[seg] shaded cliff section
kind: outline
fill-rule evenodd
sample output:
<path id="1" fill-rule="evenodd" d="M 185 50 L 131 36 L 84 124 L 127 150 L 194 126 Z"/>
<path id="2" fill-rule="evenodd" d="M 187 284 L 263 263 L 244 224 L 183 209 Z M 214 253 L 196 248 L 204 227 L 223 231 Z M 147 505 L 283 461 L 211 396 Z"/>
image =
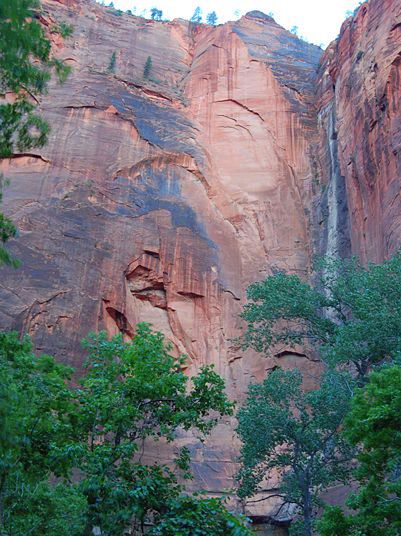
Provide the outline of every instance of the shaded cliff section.
<path id="1" fill-rule="evenodd" d="M 330 45 L 323 56 L 319 72 L 317 97 L 319 118 L 320 139 L 325 143 L 326 151 L 322 151 L 324 166 L 326 190 L 321 205 L 327 216 L 327 235 L 332 227 L 330 212 L 334 206 L 330 200 L 333 190 L 330 185 L 334 176 L 337 185 L 344 191 L 338 213 L 341 219 L 346 202 L 349 215 L 348 220 L 351 250 L 365 262 L 370 261 L 379 262 L 395 252 L 401 246 L 401 200 L 400 196 L 401 104 L 401 2 L 397 0 L 371 0 L 360 6 L 355 15 L 344 22 L 338 39 Z M 330 164 L 331 145 L 338 156 L 335 165 Z M 338 236 L 339 242 L 345 244 L 343 237 Z M 326 176 L 330 169 L 331 181 Z"/>

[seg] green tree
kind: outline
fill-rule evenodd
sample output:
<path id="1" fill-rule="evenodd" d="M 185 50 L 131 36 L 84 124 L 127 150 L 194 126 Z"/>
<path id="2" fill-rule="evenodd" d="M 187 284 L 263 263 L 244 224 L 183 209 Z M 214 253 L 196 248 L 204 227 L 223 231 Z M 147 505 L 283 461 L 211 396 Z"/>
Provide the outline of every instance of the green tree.
<path id="1" fill-rule="evenodd" d="M 217 15 L 215 11 L 211 11 L 213 12 L 208 13 L 206 19 L 207 24 L 214 25 L 216 25 L 217 21 Z"/>
<path id="2" fill-rule="evenodd" d="M 197 24 L 201 23 L 202 19 L 202 11 L 200 7 L 198 5 L 195 10 L 190 20 L 190 22 Z"/>
<path id="3" fill-rule="evenodd" d="M 159 22 L 162 18 L 163 14 L 162 10 L 160 10 L 155 7 L 154 7 L 150 9 L 151 13 L 151 16 L 152 20 L 159 20 Z"/>
<path id="4" fill-rule="evenodd" d="M 179 430 L 194 430 L 202 438 L 210 432 L 220 416 L 232 414 L 233 406 L 224 393 L 224 382 L 210 366 L 203 367 L 199 374 L 190 379 L 182 372 L 184 357 L 172 358 L 161 334 L 153 332 L 147 324 L 139 324 L 132 343 L 124 343 L 119 336 L 109 341 L 104 333 L 90 336 L 84 345 L 88 351 L 87 371 L 77 388 L 68 387 L 72 371 L 47 356 L 34 357 L 28 339 L 20 341 L 16 333 L 0 334 L 0 534 L 16 536 L 68 536 L 92 535 L 96 531 L 104 536 L 123 536 L 128 529 L 143 528 L 145 522 L 158 522 L 167 529 L 173 523 L 181 523 L 182 527 L 199 522 L 200 511 L 211 516 L 214 505 L 222 527 L 243 526 L 221 504 L 183 496 L 183 485 L 178 483 L 178 474 L 189 478 L 189 451 L 184 448 L 178 452 L 174 468 L 158 463 L 147 464 L 142 461 L 142 449 L 160 440 L 173 442 Z M 178 502 L 194 505 L 194 520 L 184 514 L 176 520 Z"/>
<path id="5" fill-rule="evenodd" d="M 114 51 L 111 56 L 108 68 L 108 72 L 111 73 L 115 73 L 116 65 L 116 52 Z"/>
<path id="6" fill-rule="evenodd" d="M 40 7 L 39 0 L 1 0 L 0 5 L 0 94 L 5 96 L 12 92 L 14 99 L 6 99 L 0 106 L 0 159 L 10 157 L 16 151 L 27 151 L 36 147 L 41 147 L 46 143 L 50 129 L 46 121 L 35 113 L 37 96 L 45 92 L 53 70 L 61 82 L 65 80 L 70 68 L 52 56 L 50 41 L 46 38 L 44 30 L 37 20 L 37 12 Z M 11 220 L 0 213 L 0 266 L 5 263 L 16 267 L 19 263 L 9 255 L 4 246 L 16 233 L 16 229 Z M 65 36 L 72 31 L 69 26 L 62 23 L 57 31 Z M 0 182 L 0 203 L 2 185 Z"/>
<path id="7" fill-rule="evenodd" d="M 19 261 L 13 258 L 5 247 L 1 245 L 1 244 L 6 245 L 9 240 L 17 235 L 17 229 L 11 219 L 6 217 L 4 214 L 0 213 L 0 262 L 0 266 L 5 264 L 12 266 L 15 268 L 19 266 Z M 0 205 L 2 201 L 4 181 L 3 177 L 0 174 Z"/>
<path id="8" fill-rule="evenodd" d="M 0 105 L 0 158 L 5 158 L 11 156 L 16 148 L 20 151 L 25 151 L 35 147 L 41 147 L 46 143 L 49 130 L 48 124 L 39 116 L 34 113 L 35 107 L 36 95 L 44 93 L 54 69 L 60 81 L 64 81 L 69 71 L 69 67 L 51 55 L 51 44 L 45 35 L 44 30 L 37 20 L 36 13 L 40 6 L 38 0 L 3 0 L 0 4 L 0 33 L 2 37 L 0 41 L 0 91 L 3 95 L 10 91 L 18 98 L 13 102 L 9 102 Z"/>
<path id="9" fill-rule="evenodd" d="M 314 286 L 304 282 L 298 276 L 278 273 L 250 286 L 247 292 L 249 302 L 244 308 L 242 316 L 247 322 L 247 329 L 242 339 L 243 346 L 267 353 L 282 343 L 294 347 L 298 344 L 314 346 L 326 363 L 333 365 L 354 364 L 361 382 L 374 364 L 393 359 L 401 349 L 401 253 L 381 264 L 370 264 L 364 268 L 355 258 L 344 260 L 326 259 L 318 264 L 314 278 L 318 283 Z"/>
<path id="10" fill-rule="evenodd" d="M 150 529 L 149 536 L 220 536 L 252 536 L 253 532 L 247 528 L 245 519 L 230 513 L 226 508 L 221 500 L 214 498 L 201 498 L 195 497 L 183 496 L 171 501 L 166 512 L 157 516 L 154 528 Z"/>
<path id="11" fill-rule="evenodd" d="M 145 79 L 149 79 L 152 68 L 152 59 L 149 55 L 145 63 L 144 69 L 143 76 Z"/>
<path id="12" fill-rule="evenodd" d="M 182 370 L 184 359 L 172 357 L 162 335 L 151 331 L 147 324 L 138 324 L 136 335 L 131 343 L 123 343 L 120 336 L 108 341 L 105 334 L 94 335 L 85 342 L 89 353 L 88 370 L 79 392 L 81 447 L 83 451 L 78 467 L 84 477 L 79 485 L 88 501 L 87 535 L 97 526 L 103 534 L 120 536 L 130 525 L 133 519 L 140 525 L 166 507 L 166 503 L 181 492 L 176 476 L 171 469 L 163 465 L 144 465 L 140 460 L 140 452 L 145 440 L 147 445 L 162 438 L 169 442 L 173 441 L 177 431 L 194 429 L 201 434 L 208 434 L 217 421 L 218 416 L 232 414 L 232 405 L 224 395 L 224 381 L 209 367 L 203 367 L 198 375 L 189 380 Z M 178 456 L 177 465 L 188 473 L 188 452 L 184 449 Z"/>
<path id="13" fill-rule="evenodd" d="M 279 471 L 281 482 L 279 493 L 265 496 L 278 496 L 282 498 L 282 506 L 290 504 L 296 506 L 301 518 L 292 528 L 292 534 L 312 535 L 314 521 L 317 514 L 317 508 L 321 506 L 320 493 L 333 483 L 348 480 L 348 463 L 353 456 L 347 443 L 338 432 L 348 411 L 350 395 L 350 379 L 347 375 L 334 372 L 329 372 L 324 375 L 319 389 L 305 393 L 302 388 L 302 376 L 298 370 L 288 371 L 277 369 L 272 371 L 263 383 L 250 385 L 245 405 L 238 412 L 238 426 L 237 431 L 242 442 L 241 455 L 241 468 L 238 475 L 240 485 L 238 494 L 244 498 L 253 496 L 265 478 L 270 476 L 272 471 Z"/>
<path id="14" fill-rule="evenodd" d="M 71 444 L 75 434 L 74 406 L 71 391 L 65 384 L 71 377 L 71 369 L 57 363 L 49 356 L 35 357 L 28 339 L 20 340 L 16 333 L 0 333 L 0 533 L 5 535 L 22 536 L 29 534 L 36 536 L 45 534 L 52 536 L 79 536 L 83 528 L 82 514 L 86 506 L 84 499 L 74 486 L 65 484 L 70 475 L 73 451 Z M 59 477 L 58 485 L 50 485 L 50 477 Z M 65 522 L 66 514 L 70 520 L 69 528 Z"/>
<path id="15" fill-rule="evenodd" d="M 321 536 L 375 536 L 380 533 L 389 536 L 398 536 L 401 532 L 401 367 L 396 365 L 386 367 L 370 374 L 368 384 L 362 389 L 358 389 L 352 402 L 350 412 L 346 420 L 344 433 L 351 443 L 360 449 L 357 458 L 358 463 L 354 476 L 359 485 L 358 490 L 347 499 L 348 507 L 356 513 L 345 515 L 339 507 L 329 507 L 317 525 Z"/>

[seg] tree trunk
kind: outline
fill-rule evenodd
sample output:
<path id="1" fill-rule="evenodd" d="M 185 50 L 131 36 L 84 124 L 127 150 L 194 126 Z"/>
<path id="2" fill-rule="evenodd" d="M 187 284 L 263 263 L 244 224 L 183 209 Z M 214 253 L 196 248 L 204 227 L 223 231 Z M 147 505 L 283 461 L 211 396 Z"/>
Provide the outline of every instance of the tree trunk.
<path id="1" fill-rule="evenodd" d="M 304 498 L 303 516 L 304 524 L 304 536 L 312 536 L 312 519 L 313 521 L 312 512 L 312 503 L 309 488 L 305 491 Z"/>
<path id="2" fill-rule="evenodd" d="M 2 473 L 0 480 L 0 536 L 3 534 L 4 524 L 4 506 L 3 501 L 4 503 L 4 496 L 3 498 L 6 479 L 6 473 Z"/>
<path id="3" fill-rule="evenodd" d="M 312 519 L 311 515 L 305 515 L 304 513 L 304 536 L 312 536 Z"/>

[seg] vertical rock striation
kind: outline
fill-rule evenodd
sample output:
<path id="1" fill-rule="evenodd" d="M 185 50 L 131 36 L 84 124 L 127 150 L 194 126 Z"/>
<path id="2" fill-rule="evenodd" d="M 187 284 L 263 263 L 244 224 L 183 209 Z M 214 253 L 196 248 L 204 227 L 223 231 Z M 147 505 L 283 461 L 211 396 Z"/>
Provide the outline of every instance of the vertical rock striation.
<path id="1" fill-rule="evenodd" d="M 91 330 L 106 329 L 110 334 L 121 333 L 129 340 L 138 321 L 147 321 L 166 334 L 176 353 L 188 354 L 188 375 L 205 363 L 213 363 L 226 380 L 230 397 L 241 399 L 250 380 L 260 380 L 276 363 L 310 369 L 318 365 L 284 347 L 271 359 L 240 350 L 233 341 L 242 327 L 238 317 L 248 284 L 282 268 L 308 278 L 314 253 L 347 254 L 351 249 L 365 260 L 380 260 L 401 244 L 399 191 L 401 0 L 371 0 L 343 25 L 339 39 L 324 52 L 286 31 L 264 14 L 253 10 L 238 21 L 214 27 L 177 20 L 170 22 L 149 21 L 100 6 L 92 0 L 43 0 L 42 23 L 48 26 L 63 20 L 74 25 L 74 35 L 66 41 L 52 35 L 54 50 L 74 68 L 64 87 L 54 84 L 39 106 L 52 128 L 49 144 L 42 149 L 1 161 L 1 170 L 11 181 L 4 206 L 21 231 L 11 248 L 23 263 L 18 271 L 3 268 L 0 289 L 0 326 L 29 332 L 38 351 L 49 352 L 80 369 L 83 359 L 79 341 Z M 181 437 L 192 449 L 197 486 L 216 493 L 232 484 L 237 448 L 230 421 L 219 426 L 206 448 L 188 436 Z M 150 73 L 144 77 L 144 67 L 149 55 L 153 61 Z M 164 446 L 156 456 L 169 456 Z"/>
<path id="2" fill-rule="evenodd" d="M 331 106 L 336 116 L 335 128 L 338 145 L 339 175 L 345 178 L 349 216 L 352 251 L 365 261 L 380 261 L 393 253 L 401 244 L 400 210 L 400 161 L 401 125 L 400 115 L 401 33 L 401 2 L 397 0 L 371 0 L 362 5 L 355 14 L 344 22 L 339 37 L 325 52 L 320 71 L 319 82 L 320 113 L 322 117 Z"/>
<path id="3" fill-rule="evenodd" d="M 11 180 L 6 199 L 7 212 L 17 223 L 21 234 L 12 246 L 23 265 L 18 271 L 4 270 L 1 286 L 0 324 L 30 333 L 38 351 L 49 352 L 79 368 L 83 359 L 79 341 L 91 330 L 106 329 L 110 334 L 121 333 L 129 340 L 138 321 L 148 321 L 167 335 L 177 353 L 188 354 L 188 373 L 195 371 L 204 363 L 214 363 L 227 382 L 230 396 L 241 399 L 251 378 L 261 379 L 275 362 L 249 352 L 244 354 L 231 340 L 239 334 L 239 314 L 248 284 L 282 268 L 307 276 L 312 256 L 310 208 L 317 136 L 314 92 L 320 49 L 303 42 L 260 12 L 251 12 L 237 22 L 213 27 L 177 20 L 167 23 L 148 21 L 99 6 L 91 0 L 45 0 L 42 19 L 47 26 L 63 19 L 75 25 L 73 38 L 53 41 L 57 54 L 73 66 L 72 74 L 64 86 L 53 85 L 40 107 L 52 128 L 50 142 L 40 151 L 17 155 L 2 164 L 2 170 Z M 206 450 L 189 437 L 181 440 L 191 444 L 197 484 L 215 492 L 231 484 L 237 450 L 230 422 L 220 425 Z M 277 359 L 288 363 L 301 358 L 281 352 Z M 144 66 L 150 55 L 153 69 L 145 79 Z"/>

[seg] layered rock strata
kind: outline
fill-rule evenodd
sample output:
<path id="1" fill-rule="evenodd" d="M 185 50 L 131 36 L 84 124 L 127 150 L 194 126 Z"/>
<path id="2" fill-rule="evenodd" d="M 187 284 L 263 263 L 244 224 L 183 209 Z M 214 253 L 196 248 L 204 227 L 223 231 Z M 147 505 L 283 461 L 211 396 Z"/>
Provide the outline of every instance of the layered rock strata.
<path id="1" fill-rule="evenodd" d="M 399 146 L 400 142 L 399 84 L 401 0 L 371 0 L 343 25 L 339 39 L 325 51 L 304 42 L 260 12 L 251 12 L 239 20 L 214 27 L 178 20 L 157 23 L 102 7 L 91 0 L 45 0 L 42 22 L 49 27 L 63 20 L 74 25 L 74 34 L 67 41 L 52 35 L 54 51 L 72 66 L 72 73 L 64 86 L 53 84 L 39 107 L 53 129 L 46 147 L 1 162 L 1 170 L 12 182 L 6 191 L 5 208 L 21 230 L 11 249 L 23 262 L 19 270 L 3 269 L 0 285 L 0 327 L 30 333 L 38 352 L 48 352 L 80 369 L 84 358 L 79 342 L 89 331 L 105 329 L 112 335 L 121 332 L 128 341 L 140 320 L 150 322 L 172 342 L 175 354 L 187 353 L 188 375 L 205 363 L 212 363 L 226 380 L 229 396 L 241 401 L 249 381 L 261 380 L 275 364 L 306 370 L 306 387 L 319 366 L 311 357 L 282 348 L 269 358 L 243 351 L 232 341 L 242 331 L 239 316 L 248 284 L 282 269 L 308 277 L 314 254 L 348 254 L 351 248 L 365 260 L 380 260 L 400 246 Z M 187 435 L 180 440 L 191 447 L 196 486 L 217 493 L 232 485 L 238 446 L 229 421 L 221 424 L 205 448 Z M 148 56 L 153 63 L 149 74 L 143 72 Z M 168 458 L 168 451 L 163 448 L 153 455 Z"/>
<path id="2" fill-rule="evenodd" d="M 325 169 L 331 171 L 332 176 L 336 176 L 341 189 L 346 188 L 346 194 L 342 194 L 343 203 L 347 202 L 349 209 L 349 226 L 353 253 L 357 254 L 364 262 L 371 261 L 379 262 L 396 251 L 401 246 L 400 155 L 401 142 L 400 94 L 401 56 L 401 2 L 397 0 L 371 0 L 362 5 L 355 14 L 344 22 L 339 37 L 325 52 L 319 72 L 318 91 L 319 118 L 322 130 L 321 139 L 325 136 L 331 146 L 337 145 L 338 160 L 334 170 L 326 164 Z"/>

